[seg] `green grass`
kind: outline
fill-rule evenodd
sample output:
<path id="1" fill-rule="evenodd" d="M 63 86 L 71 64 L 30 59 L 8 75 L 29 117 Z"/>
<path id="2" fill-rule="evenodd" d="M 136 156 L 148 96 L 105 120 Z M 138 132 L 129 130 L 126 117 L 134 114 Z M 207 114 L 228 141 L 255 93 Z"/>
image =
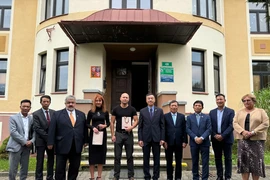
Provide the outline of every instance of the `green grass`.
<path id="1" fill-rule="evenodd" d="M 0 172 L 4 172 L 9 170 L 9 163 L 8 159 L 0 159 Z M 36 157 L 30 157 L 29 162 L 29 171 L 35 171 L 36 165 Z M 46 162 L 46 158 L 44 161 L 44 170 L 46 170 L 46 164 L 45 166 Z"/>
<path id="2" fill-rule="evenodd" d="M 266 151 L 268 152 L 265 152 L 264 159 L 265 165 L 270 165 L 270 151 Z M 232 163 L 233 165 L 237 165 L 237 154 L 232 154 Z M 215 155 L 210 155 L 210 158 L 209 165 L 215 165 L 214 156 Z"/>

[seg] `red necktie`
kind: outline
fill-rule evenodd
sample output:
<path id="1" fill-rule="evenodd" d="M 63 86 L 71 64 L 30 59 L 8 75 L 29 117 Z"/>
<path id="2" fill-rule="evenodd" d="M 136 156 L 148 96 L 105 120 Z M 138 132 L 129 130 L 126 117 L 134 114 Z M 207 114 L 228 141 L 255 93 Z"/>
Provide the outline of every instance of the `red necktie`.
<path id="1" fill-rule="evenodd" d="M 48 126 L 50 123 L 50 117 L 48 111 L 44 111 L 46 112 L 46 118 L 48 122 Z"/>

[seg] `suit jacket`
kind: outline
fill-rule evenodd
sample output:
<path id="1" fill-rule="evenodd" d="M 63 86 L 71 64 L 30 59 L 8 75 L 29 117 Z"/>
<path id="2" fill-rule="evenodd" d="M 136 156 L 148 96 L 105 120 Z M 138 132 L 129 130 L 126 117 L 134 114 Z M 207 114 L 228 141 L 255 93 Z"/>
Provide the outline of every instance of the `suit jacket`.
<path id="1" fill-rule="evenodd" d="M 182 145 L 182 143 L 187 143 L 188 141 L 187 142 L 186 124 L 185 116 L 183 114 L 179 113 L 177 113 L 176 123 L 174 126 L 174 122 L 172 117 L 171 112 L 164 114 L 165 128 L 165 141 L 166 141 L 168 145 L 174 145 L 176 142 L 176 145 Z"/>
<path id="2" fill-rule="evenodd" d="M 209 116 L 205 114 L 201 113 L 200 116 L 200 121 L 199 126 L 198 126 L 196 117 L 195 112 L 187 117 L 186 128 L 187 133 L 190 137 L 190 146 L 198 146 L 194 139 L 196 136 L 199 137 L 203 137 L 204 139 L 202 144 L 199 145 L 203 146 L 210 146 L 210 142 L 209 137 L 211 134 L 211 121 Z"/>
<path id="3" fill-rule="evenodd" d="M 26 145 L 26 143 L 29 139 L 32 143 L 32 145 L 35 141 L 35 133 L 33 127 L 33 119 L 31 115 L 28 116 L 29 120 L 28 122 L 29 130 L 28 132 L 25 132 L 24 127 L 23 121 L 20 113 L 17 114 L 10 117 L 9 125 L 10 137 L 7 145 L 6 150 L 12 152 L 18 152 L 21 148 L 22 146 Z M 25 133 L 28 133 L 28 140 L 25 139 Z M 31 147 L 28 148 L 31 149 Z"/>
<path id="4" fill-rule="evenodd" d="M 49 127 L 48 122 L 46 118 L 42 108 L 33 113 L 33 121 L 34 129 L 36 133 L 36 138 L 35 145 L 38 146 L 47 146 L 48 132 Z M 50 119 L 55 111 L 51 109 L 49 109 L 49 113 L 50 117 Z"/>
<path id="5" fill-rule="evenodd" d="M 266 140 L 267 136 L 267 132 L 269 125 L 269 118 L 265 110 L 259 108 L 255 108 L 250 114 L 250 131 L 254 131 L 255 133 L 255 135 L 251 137 L 250 136 L 250 140 Z M 247 113 L 245 110 L 245 107 L 237 112 L 234 118 L 233 124 L 235 132 L 235 138 L 238 139 L 243 139 L 243 137 L 240 133 L 245 130 L 245 121 Z"/>
<path id="6" fill-rule="evenodd" d="M 81 153 L 84 143 L 87 143 L 87 130 L 85 114 L 79 110 L 75 110 L 76 116 L 76 121 L 74 127 L 73 127 L 66 109 L 61 109 L 63 110 L 55 111 L 51 119 L 51 122 L 49 128 L 48 137 L 48 141 L 47 145 L 54 145 L 57 154 L 67 154 L 69 153 L 72 146 L 74 140 L 76 148 L 76 153 Z"/>
<path id="7" fill-rule="evenodd" d="M 165 136 L 164 121 L 164 117 L 163 110 L 155 106 L 154 105 L 154 110 L 152 119 L 150 119 L 150 114 L 148 108 L 149 107 L 146 107 L 140 110 L 139 122 L 138 131 L 138 135 L 139 141 L 148 142 L 152 142 L 150 141 L 156 142 L 160 142 L 161 140 L 165 141 Z"/>
<path id="8" fill-rule="evenodd" d="M 232 144 L 234 143 L 233 130 L 233 126 L 234 110 L 231 109 L 227 107 L 225 107 L 223 111 L 223 114 L 221 124 L 221 136 L 223 137 L 223 141 L 226 143 Z M 218 119 L 217 116 L 217 108 L 212 110 L 211 110 L 209 114 L 211 121 L 212 127 L 212 131 L 211 140 L 214 142 L 218 142 L 214 137 L 217 133 L 218 135 L 217 129 L 218 131 L 217 124 Z"/>

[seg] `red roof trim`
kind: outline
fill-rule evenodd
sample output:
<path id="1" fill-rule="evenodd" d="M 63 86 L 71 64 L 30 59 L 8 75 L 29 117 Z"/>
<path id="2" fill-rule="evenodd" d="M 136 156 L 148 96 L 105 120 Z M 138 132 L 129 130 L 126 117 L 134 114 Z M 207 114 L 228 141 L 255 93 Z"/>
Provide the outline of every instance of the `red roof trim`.
<path id="1" fill-rule="evenodd" d="M 91 15 L 81 20 L 82 21 L 107 21 L 120 22 L 158 22 L 162 23 L 167 22 L 180 22 L 180 21 L 169 15 L 161 11 L 150 9 L 106 9 L 94 13 Z"/>

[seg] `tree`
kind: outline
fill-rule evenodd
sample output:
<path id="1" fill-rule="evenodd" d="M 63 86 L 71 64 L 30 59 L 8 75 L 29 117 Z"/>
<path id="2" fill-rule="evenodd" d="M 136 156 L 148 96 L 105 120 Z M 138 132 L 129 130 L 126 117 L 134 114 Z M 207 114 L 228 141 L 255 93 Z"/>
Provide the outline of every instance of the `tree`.
<path id="1" fill-rule="evenodd" d="M 266 87 L 268 88 L 264 88 L 258 91 L 254 92 L 255 97 L 256 95 L 257 104 L 256 102 L 256 107 L 261 108 L 265 110 L 269 118 L 270 116 L 270 104 L 269 106 L 270 102 L 270 86 Z M 270 128 L 268 128 L 267 139 L 265 146 L 266 144 L 266 150 L 270 151 Z"/>

